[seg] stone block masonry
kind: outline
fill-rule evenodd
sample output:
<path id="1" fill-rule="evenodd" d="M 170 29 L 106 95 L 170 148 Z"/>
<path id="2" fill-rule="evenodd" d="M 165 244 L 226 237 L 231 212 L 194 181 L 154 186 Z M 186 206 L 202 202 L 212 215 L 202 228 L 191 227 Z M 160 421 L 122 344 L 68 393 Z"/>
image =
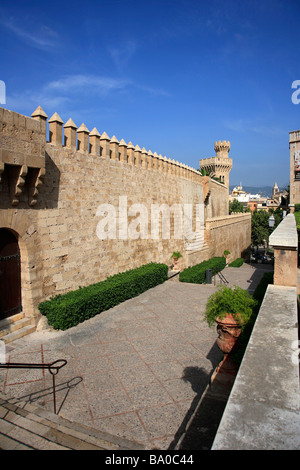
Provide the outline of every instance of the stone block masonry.
<path id="1" fill-rule="evenodd" d="M 296 130 L 289 133 L 289 139 L 290 161 L 290 209 L 293 213 L 295 204 L 300 204 L 300 130 Z"/>
<path id="2" fill-rule="evenodd" d="M 250 220 L 248 215 L 236 218 L 229 216 L 227 210 L 228 188 L 201 175 L 197 170 L 146 149 L 100 132 L 94 127 L 90 133 L 84 123 L 78 128 L 71 118 L 64 124 L 57 112 L 48 120 L 49 136 L 47 140 L 47 115 L 39 106 L 31 118 L 0 108 L 0 227 L 11 231 L 16 237 L 20 246 L 22 301 L 23 311 L 37 322 L 39 318 L 38 305 L 40 301 L 55 295 L 100 281 L 111 275 L 152 262 L 171 264 L 171 254 L 175 251 L 181 251 L 180 269 L 222 252 L 225 238 L 227 249 L 239 256 L 250 244 Z M 203 234 L 192 250 L 184 236 L 178 239 L 173 235 L 179 223 L 172 211 L 176 206 L 182 208 L 186 205 L 193 205 L 191 230 L 196 231 L 195 207 L 205 206 Z M 156 239 L 151 236 L 151 212 L 153 205 L 170 208 L 170 237 L 162 237 L 162 218 L 160 222 L 160 235 Z M 107 224 L 107 239 L 98 239 L 97 226 L 105 215 L 99 216 L 97 209 L 105 204 L 114 208 L 117 217 L 115 226 Z M 133 231 L 134 237 L 125 237 L 123 231 L 125 221 Z M 141 207 L 150 216 L 146 227 L 140 217 Z M 126 196 L 127 212 L 122 211 L 120 203 Z M 221 219 L 216 222 L 209 221 L 212 217 Z"/>

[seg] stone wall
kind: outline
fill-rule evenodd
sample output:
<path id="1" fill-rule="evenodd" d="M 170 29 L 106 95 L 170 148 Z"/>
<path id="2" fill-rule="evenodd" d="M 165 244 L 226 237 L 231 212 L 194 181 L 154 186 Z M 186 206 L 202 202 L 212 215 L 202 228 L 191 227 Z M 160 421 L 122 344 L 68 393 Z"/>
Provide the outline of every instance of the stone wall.
<path id="1" fill-rule="evenodd" d="M 229 192 L 228 187 L 224 187 L 224 184 L 218 182 L 210 178 L 209 185 L 209 195 L 206 201 L 205 208 L 206 213 L 204 218 L 209 219 L 214 218 L 220 216 L 227 216 L 229 212 Z"/>
<path id="2" fill-rule="evenodd" d="M 300 130 L 289 133 L 290 162 L 290 198 L 291 210 L 293 210 L 293 206 L 300 203 L 300 164 L 295 163 L 295 153 L 300 151 Z"/>
<path id="3" fill-rule="evenodd" d="M 89 133 L 84 124 L 78 129 L 71 119 L 64 125 L 56 112 L 49 121 L 49 142 L 46 135 L 47 116 L 39 107 L 30 118 L 2 109 L 0 115 L 1 136 L 0 147 L 0 163 L 2 170 L 0 188 L 0 226 L 12 230 L 19 240 L 22 268 L 22 301 L 25 314 L 38 319 L 38 303 L 48 297 L 97 282 L 113 274 L 151 262 L 171 263 L 170 257 L 173 251 L 179 251 L 184 255 L 179 264 L 181 269 L 215 255 L 222 255 L 225 248 L 230 250 L 237 258 L 248 247 L 250 234 L 250 221 L 249 216 L 236 218 L 227 215 L 228 189 L 219 183 L 209 182 L 197 171 L 180 163 L 139 147 L 99 132 L 95 128 Z M 174 233 L 177 219 L 170 213 L 170 237 L 154 239 L 151 232 L 151 217 L 153 205 L 165 205 L 169 208 L 182 207 L 187 203 L 193 207 L 193 231 L 196 227 L 195 209 L 197 205 L 204 207 L 203 202 L 209 191 L 210 195 L 206 202 L 206 214 L 220 219 L 209 219 L 203 229 L 203 237 L 199 236 L 196 243 L 191 248 L 184 237 L 177 239 Z M 104 203 L 115 209 L 116 225 L 107 226 L 107 240 L 99 239 L 97 232 L 98 223 L 104 220 L 104 211 L 100 216 L 99 209 Z M 139 226 L 139 204 L 148 213 L 148 227 Z M 133 236 L 124 237 L 124 223 L 133 230 Z M 25 162 L 20 159 L 23 154 L 29 155 Z M 17 169 L 17 173 L 13 180 L 11 172 Z M 142 230 L 142 234 L 139 238 L 137 232 Z"/>
<path id="4" fill-rule="evenodd" d="M 217 256 L 223 256 L 225 250 L 231 251 L 228 257 L 229 263 L 240 257 L 242 253 L 250 247 L 251 243 L 251 213 L 240 213 L 227 216 L 221 216 L 209 219 L 206 220 L 206 230 L 208 234 L 208 244 L 210 248 L 209 257 Z"/>

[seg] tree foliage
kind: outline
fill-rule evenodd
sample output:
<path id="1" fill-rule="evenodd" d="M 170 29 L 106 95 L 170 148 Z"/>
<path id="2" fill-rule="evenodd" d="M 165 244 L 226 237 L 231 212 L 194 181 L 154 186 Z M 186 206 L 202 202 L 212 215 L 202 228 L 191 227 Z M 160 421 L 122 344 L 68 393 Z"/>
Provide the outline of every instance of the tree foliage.
<path id="1" fill-rule="evenodd" d="M 257 247 L 264 244 L 265 240 L 267 240 L 269 236 L 269 220 L 270 214 L 265 211 L 259 211 L 255 210 L 252 215 L 251 230 L 251 239 L 252 245 Z"/>
<path id="2" fill-rule="evenodd" d="M 235 200 L 229 202 L 229 214 L 236 212 L 242 212 L 244 211 L 244 207 L 243 204 L 236 199 L 233 199 Z"/>

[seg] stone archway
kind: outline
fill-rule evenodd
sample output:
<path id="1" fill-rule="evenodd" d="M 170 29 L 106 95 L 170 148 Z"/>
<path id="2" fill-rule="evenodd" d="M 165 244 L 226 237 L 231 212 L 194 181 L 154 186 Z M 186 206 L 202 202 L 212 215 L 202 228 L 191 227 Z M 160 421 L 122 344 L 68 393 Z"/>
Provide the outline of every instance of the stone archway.
<path id="1" fill-rule="evenodd" d="M 42 264 L 40 250 L 40 240 L 34 223 L 29 215 L 22 211 L 11 210 L 10 209 L 3 211 L 0 210 L 0 230 L 4 233 L 9 232 L 17 241 L 19 249 L 20 261 L 20 278 L 21 304 L 23 315 L 32 321 L 30 322 L 36 325 L 40 317 L 38 306 L 43 297 L 42 280 Z"/>
<path id="2" fill-rule="evenodd" d="M 21 274 L 20 251 L 17 237 L 13 233 L 13 232 L 5 228 L 0 228 L 0 320 L 4 319 L 19 313 L 22 311 L 21 282 Z"/>

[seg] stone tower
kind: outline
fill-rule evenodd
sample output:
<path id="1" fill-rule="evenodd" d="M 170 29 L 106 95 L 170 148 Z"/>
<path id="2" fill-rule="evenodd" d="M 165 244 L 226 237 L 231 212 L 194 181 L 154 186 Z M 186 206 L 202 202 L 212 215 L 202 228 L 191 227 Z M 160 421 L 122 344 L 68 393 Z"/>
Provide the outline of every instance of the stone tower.
<path id="1" fill-rule="evenodd" d="M 280 194 L 279 188 L 277 184 L 277 183 L 276 181 L 272 190 L 272 199 L 278 199 L 279 197 L 279 192 Z"/>
<path id="2" fill-rule="evenodd" d="M 207 173 L 220 179 L 220 180 L 229 190 L 229 174 L 232 168 L 232 159 L 229 158 L 230 145 L 230 141 L 216 141 L 214 147 L 216 153 L 215 157 L 200 159 L 199 164 L 200 170 L 204 169 Z"/>

